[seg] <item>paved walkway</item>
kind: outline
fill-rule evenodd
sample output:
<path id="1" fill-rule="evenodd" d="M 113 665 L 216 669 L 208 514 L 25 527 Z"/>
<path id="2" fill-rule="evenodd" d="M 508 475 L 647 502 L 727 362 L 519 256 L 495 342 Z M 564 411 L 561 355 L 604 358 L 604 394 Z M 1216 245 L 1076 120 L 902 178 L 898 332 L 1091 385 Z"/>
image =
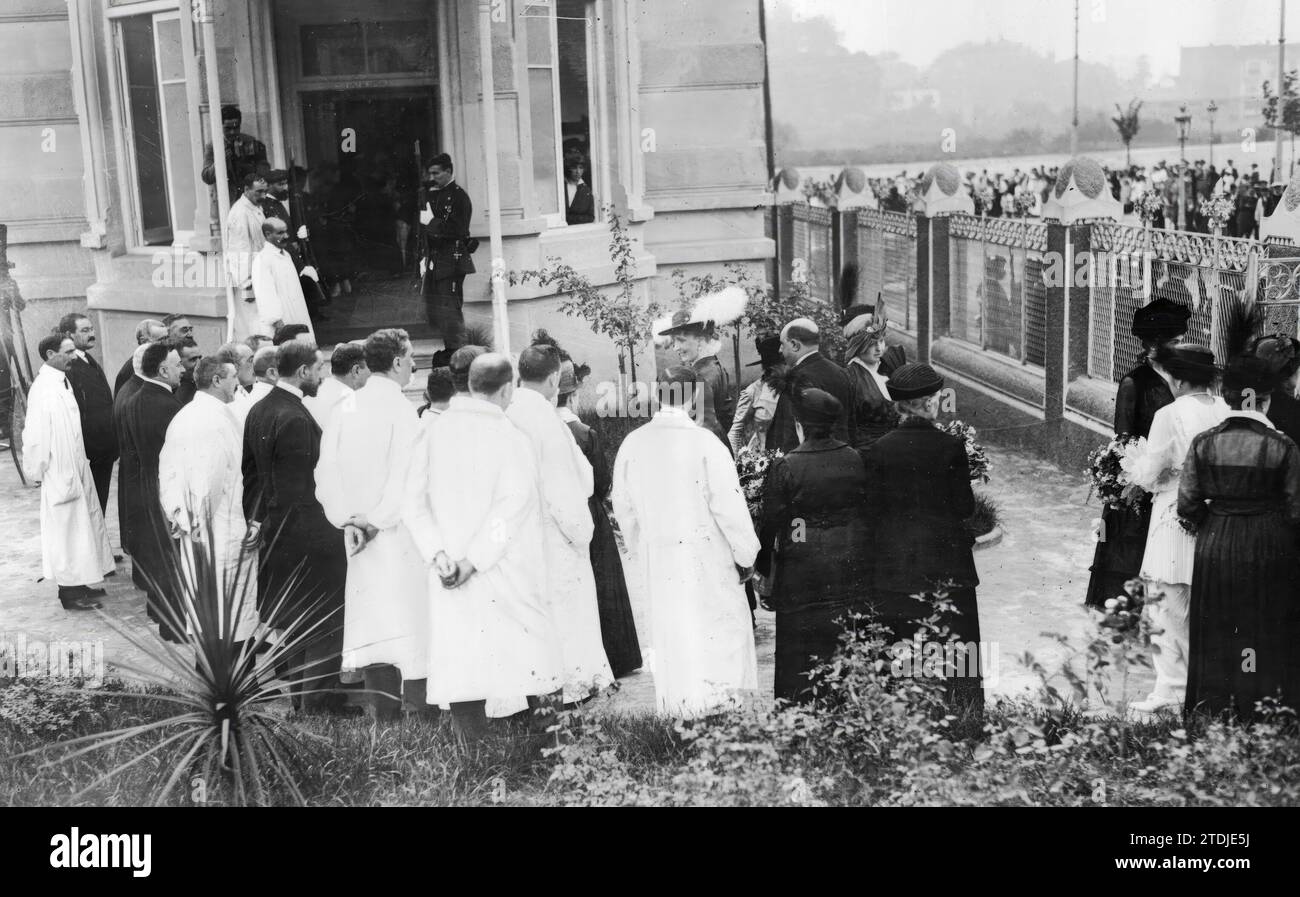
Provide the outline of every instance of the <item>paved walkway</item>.
<path id="1" fill-rule="evenodd" d="M 1090 520 L 1100 513 L 1095 501 L 1085 506 L 1087 486 L 1084 476 L 1019 452 L 990 448 L 993 482 L 981 488 L 1000 505 L 1005 533 L 1001 543 L 977 552 L 981 626 L 984 639 L 996 647 L 997 678 L 988 682 L 991 695 L 1026 695 L 1038 682 L 1019 660 L 1028 651 L 1049 670 L 1056 670 L 1069 652 L 1042 632 L 1053 631 L 1069 637 L 1072 647 L 1082 652 L 1093 630 L 1093 616 L 1082 607 L 1093 546 L 1089 534 Z M 35 641 L 102 641 L 107 674 L 130 677 L 124 667 L 153 668 L 151 661 L 94 613 L 62 611 L 53 583 L 40 581 L 39 491 L 23 487 L 8 457 L 0 458 L 0 531 L 5 534 L 0 556 L 0 640 L 24 635 L 29 645 Z M 115 577 L 106 580 L 105 612 L 127 630 L 150 636 L 143 595 L 131 586 L 128 562 L 122 562 Z M 620 691 L 602 701 L 613 709 L 632 711 L 653 708 L 653 679 L 643 671 L 624 679 Z M 763 695 L 770 695 L 773 681 L 773 616 L 759 611 L 757 631 L 760 685 Z M 109 503 L 110 541 L 118 547 L 115 492 Z M 1130 697 L 1144 697 L 1149 681 L 1139 677 L 1129 685 Z M 640 596 L 633 594 L 635 612 L 641 620 Z"/>

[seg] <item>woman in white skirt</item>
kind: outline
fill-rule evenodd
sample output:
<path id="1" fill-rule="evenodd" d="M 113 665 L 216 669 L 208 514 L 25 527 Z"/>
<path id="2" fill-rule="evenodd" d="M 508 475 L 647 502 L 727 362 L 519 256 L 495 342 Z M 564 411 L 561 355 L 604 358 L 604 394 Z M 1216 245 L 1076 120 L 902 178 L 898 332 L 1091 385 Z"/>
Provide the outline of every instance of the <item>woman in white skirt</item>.
<path id="1" fill-rule="evenodd" d="M 1134 711 L 1151 712 L 1167 706 L 1182 707 L 1186 688 L 1188 645 L 1188 606 L 1196 537 L 1184 529 L 1177 516 L 1177 499 L 1181 470 L 1194 436 L 1223 422 L 1230 410 L 1222 398 L 1209 394 L 1217 372 L 1212 351 L 1190 343 L 1181 343 L 1159 352 L 1152 366 L 1166 379 L 1176 400 L 1156 411 L 1146 445 L 1137 454 L 1128 476 L 1133 485 L 1152 493 L 1152 516 L 1140 572 L 1150 595 L 1163 594 L 1163 598 L 1147 606 L 1151 624 L 1156 682 L 1148 699 L 1132 704 Z"/>

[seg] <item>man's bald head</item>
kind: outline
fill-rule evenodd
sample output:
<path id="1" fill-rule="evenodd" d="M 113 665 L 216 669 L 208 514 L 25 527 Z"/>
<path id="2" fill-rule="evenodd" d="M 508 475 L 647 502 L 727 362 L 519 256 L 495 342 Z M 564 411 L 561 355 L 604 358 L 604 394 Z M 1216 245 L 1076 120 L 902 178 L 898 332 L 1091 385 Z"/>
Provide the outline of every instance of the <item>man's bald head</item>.
<path id="1" fill-rule="evenodd" d="M 504 408 L 509 404 L 513 389 L 514 370 L 509 358 L 501 353 L 485 353 L 474 359 L 469 368 L 469 391 L 474 397 L 493 402 Z"/>
<path id="2" fill-rule="evenodd" d="M 145 352 L 152 343 L 151 341 L 138 345 L 132 356 L 132 361 L 133 371 L 136 376 L 143 376 L 143 370 L 142 365 Z"/>
<path id="3" fill-rule="evenodd" d="M 273 346 L 264 346 L 255 353 L 253 359 L 253 369 L 255 377 L 273 383 L 277 376 L 277 348 Z"/>
<path id="4" fill-rule="evenodd" d="M 162 321 L 154 319 L 145 319 L 138 324 L 135 330 L 135 336 L 138 346 L 167 337 L 168 327 Z"/>
<path id="5" fill-rule="evenodd" d="M 780 346 L 782 357 L 787 364 L 793 364 L 807 355 L 817 351 L 820 338 L 817 324 L 809 318 L 796 318 L 785 325 L 781 333 L 781 342 Z"/>

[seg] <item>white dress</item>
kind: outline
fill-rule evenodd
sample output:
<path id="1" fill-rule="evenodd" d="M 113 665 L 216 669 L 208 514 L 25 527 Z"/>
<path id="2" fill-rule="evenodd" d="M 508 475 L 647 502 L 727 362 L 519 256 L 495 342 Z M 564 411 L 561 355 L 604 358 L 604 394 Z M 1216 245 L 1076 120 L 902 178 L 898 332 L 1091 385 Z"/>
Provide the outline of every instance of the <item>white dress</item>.
<path id="1" fill-rule="evenodd" d="M 41 504 L 40 515 L 43 576 L 64 587 L 89 585 L 101 581 L 115 566 L 92 474 L 84 450 L 79 408 L 64 374 L 46 365 L 40 368 L 28 394 L 28 408 L 23 431 L 23 465 L 29 479 L 41 482 Z"/>
<path id="2" fill-rule="evenodd" d="M 1180 474 L 1193 438 L 1223 421 L 1231 411 L 1222 398 L 1202 393 L 1182 396 L 1156 412 L 1147 441 L 1137 456 L 1129 473 L 1130 480 L 1153 494 L 1151 519 L 1140 575 L 1147 580 L 1176 584 L 1191 584 L 1196 537 L 1184 530 L 1178 521 L 1176 509 Z"/>
<path id="3" fill-rule="evenodd" d="M 395 381 L 383 376 L 372 376 L 361 390 L 349 391 L 333 408 L 323 435 L 315 473 L 316 495 L 331 523 L 340 528 L 353 516 L 362 513 L 379 532 L 355 555 L 348 557 L 344 607 L 342 667 L 347 670 L 358 670 L 374 664 L 394 664 L 406 680 L 425 678 L 427 665 L 428 571 L 403 520 L 411 467 L 419 441 L 420 421 L 413 406 Z"/>
<path id="4" fill-rule="evenodd" d="M 633 560 L 626 570 L 642 579 L 650 637 L 648 653 L 659 711 L 682 717 L 705 715 L 737 702 L 741 692 L 757 690 L 756 652 L 748 603 L 735 566 L 752 566 L 759 546 L 731 455 L 713 433 L 697 425 L 679 408 L 662 408 L 649 423 L 631 432 L 620 447 L 615 463 L 612 494 L 615 515 Z"/>

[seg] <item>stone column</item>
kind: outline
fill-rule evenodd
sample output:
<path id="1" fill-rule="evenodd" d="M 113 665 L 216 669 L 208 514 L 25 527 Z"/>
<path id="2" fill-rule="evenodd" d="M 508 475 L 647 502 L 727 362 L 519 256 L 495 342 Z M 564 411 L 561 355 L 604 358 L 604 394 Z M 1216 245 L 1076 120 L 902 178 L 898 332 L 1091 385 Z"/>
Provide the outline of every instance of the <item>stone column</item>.
<path id="1" fill-rule="evenodd" d="M 936 163 L 927 173 L 920 184 L 920 194 L 912 205 L 917 218 L 917 356 L 919 361 L 930 362 L 933 339 L 947 332 L 950 320 L 949 215 L 955 212 L 973 214 L 973 200 L 962 190 L 959 171 L 950 163 Z"/>

